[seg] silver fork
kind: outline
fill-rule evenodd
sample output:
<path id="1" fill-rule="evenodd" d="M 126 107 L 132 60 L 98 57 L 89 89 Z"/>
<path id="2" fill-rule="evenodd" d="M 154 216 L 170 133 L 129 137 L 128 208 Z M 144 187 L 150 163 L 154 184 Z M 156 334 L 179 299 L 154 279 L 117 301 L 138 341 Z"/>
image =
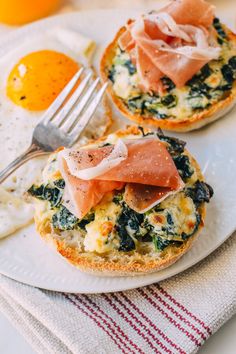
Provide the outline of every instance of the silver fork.
<path id="1" fill-rule="evenodd" d="M 90 84 L 91 79 L 93 75 L 91 71 L 86 74 L 69 99 L 68 97 L 84 71 L 84 68 L 81 68 L 62 91 L 45 113 L 33 132 L 32 141 L 30 147 L 22 154 L 11 163 L 2 171 L 0 173 L 0 184 L 17 169 L 26 162 L 31 159 L 38 156 L 47 154 L 55 150 L 60 146 L 71 147 L 78 139 L 92 117 L 103 96 L 107 86 L 106 82 L 94 95 L 97 86 L 99 82 L 99 78 L 97 78 Z"/>

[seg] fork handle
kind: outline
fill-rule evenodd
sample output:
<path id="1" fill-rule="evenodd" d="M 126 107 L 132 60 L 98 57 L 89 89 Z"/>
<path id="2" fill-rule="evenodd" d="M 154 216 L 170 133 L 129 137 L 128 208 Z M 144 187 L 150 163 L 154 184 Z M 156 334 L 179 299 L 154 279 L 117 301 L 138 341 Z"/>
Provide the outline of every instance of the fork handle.
<path id="1" fill-rule="evenodd" d="M 11 174 L 26 162 L 35 157 L 42 155 L 47 154 L 47 152 L 43 151 L 40 147 L 33 143 L 32 143 L 30 147 L 22 154 L 12 162 L 3 170 L 0 173 L 0 184 L 4 182 Z"/>

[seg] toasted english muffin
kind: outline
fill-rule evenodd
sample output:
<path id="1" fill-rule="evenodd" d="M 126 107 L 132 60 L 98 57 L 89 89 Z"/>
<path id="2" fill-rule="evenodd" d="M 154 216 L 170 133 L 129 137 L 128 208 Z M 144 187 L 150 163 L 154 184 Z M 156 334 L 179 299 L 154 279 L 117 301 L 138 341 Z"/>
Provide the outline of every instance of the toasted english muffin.
<path id="1" fill-rule="evenodd" d="M 151 273 L 167 267 L 177 261 L 184 253 L 188 251 L 199 234 L 204 224 L 205 214 L 205 204 L 212 197 L 212 188 L 206 184 L 197 162 L 185 148 L 185 143 L 177 139 L 164 136 L 161 132 L 153 132 L 136 126 L 132 126 L 124 130 L 111 134 L 87 145 L 91 147 L 96 146 L 100 147 L 115 143 L 120 138 L 134 139 L 158 136 L 160 140 L 164 142 L 185 184 L 183 189 L 168 197 L 153 208 L 142 214 L 135 212 L 123 200 L 124 190 L 115 191 L 107 193 L 100 203 L 93 208 L 83 219 L 79 220 L 61 204 L 64 186 L 64 182 L 58 169 L 57 158 L 57 152 L 51 155 L 43 173 L 42 184 L 38 186 L 32 186 L 29 193 L 35 197 L 35 221 L 37 230 L 43 239 L 54 246 L 58 252 L 72 264 L 82 270 L 93 274 L 113 276 L 124 276 Z"/>
<path id="2" fill-rule="evenodd" d="M 104 82 L 109 81 L 108 91 L 114 104 L 123 115 L 129 119 L 141 124 L 149 124 L 163 129 L 184 132 L 200 128 L 220 118 L 233 108 L 236 100 L 236 35 L 215 17 L 213 25 L 217 33 L 217 40 L 221 50 L 220 57 L 216 60 L 212 60 L 207 64 L 181 88 L 176 88 L 173 82 L 167 76 L 161 79 L 166 91 L 162 97 L 152 92 L 148 93 L 143 93 L 139 86 L 140 79 L 138 75 L 136 66 L 132 61 L 128 52 L 121 50 L 118 43 L 119 39 L 126 29 L 126 27 L 122 27 L 118 32 L 113 40 L 105 50 L 101 60 L 100 67 L 101 76 Z"/>

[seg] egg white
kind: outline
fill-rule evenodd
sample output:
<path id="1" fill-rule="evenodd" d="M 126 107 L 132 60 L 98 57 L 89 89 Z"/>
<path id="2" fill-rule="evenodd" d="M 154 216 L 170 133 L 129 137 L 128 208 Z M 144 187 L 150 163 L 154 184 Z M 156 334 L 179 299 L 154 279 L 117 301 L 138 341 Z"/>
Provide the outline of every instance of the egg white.
<path id="1" fill-rule="evenodd" d="M 42 34 L 34 35 L 29 39 L 23 40 L 18 47 L 12 50 L 0 58 L 0 143 L 1 149 L 0 170 L 4 169 L 7 165 L 27 149 L 30 144 L 34 127 L 37 125 L 44 111 L 36 112 L 26 110 L 14 104 L 6 95 L 6 85 L 8 77 L 12 69 L 21 58 L 32 52 L 40 50 L 52 50 L 64 53 L 76 61 L 88 65 L 93 53 L 95 49 L 95 43 L 89 39 L 82 36 L 73 31 L 65 29 L 59 30 L 55 28 Z M 30 222 L 33 217 L 33 208 L 29 201 L 24 201 L 23 196 L 33 183 L 37 183 L 41 177 L 41 173 L 47 159 L 46 157 L 31 160 L 20 168 L 3 183 L 0 189 L 0 238 L 8 235 Z"/>

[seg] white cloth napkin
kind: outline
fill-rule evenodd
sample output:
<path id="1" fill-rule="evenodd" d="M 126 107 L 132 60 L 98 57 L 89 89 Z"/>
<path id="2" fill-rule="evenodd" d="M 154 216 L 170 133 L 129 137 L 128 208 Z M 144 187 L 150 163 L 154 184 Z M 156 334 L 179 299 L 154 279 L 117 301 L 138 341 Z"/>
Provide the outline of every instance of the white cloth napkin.
<path id="1" fill-rule="evenodd" d="M 204 261 L 181 274 L 161 283 L 135 290 L 111 294 L 92 295 L 70 294 L 51 292 L 27 286 L 0 275 L 0 309 L 26 338 L 38 353 L 71 353 L 75 354 L 106 353 L 192 353 L 196 352 L 206 339 L 230 318 L 236 311 L 236 233 L 230 239 Z"/>

